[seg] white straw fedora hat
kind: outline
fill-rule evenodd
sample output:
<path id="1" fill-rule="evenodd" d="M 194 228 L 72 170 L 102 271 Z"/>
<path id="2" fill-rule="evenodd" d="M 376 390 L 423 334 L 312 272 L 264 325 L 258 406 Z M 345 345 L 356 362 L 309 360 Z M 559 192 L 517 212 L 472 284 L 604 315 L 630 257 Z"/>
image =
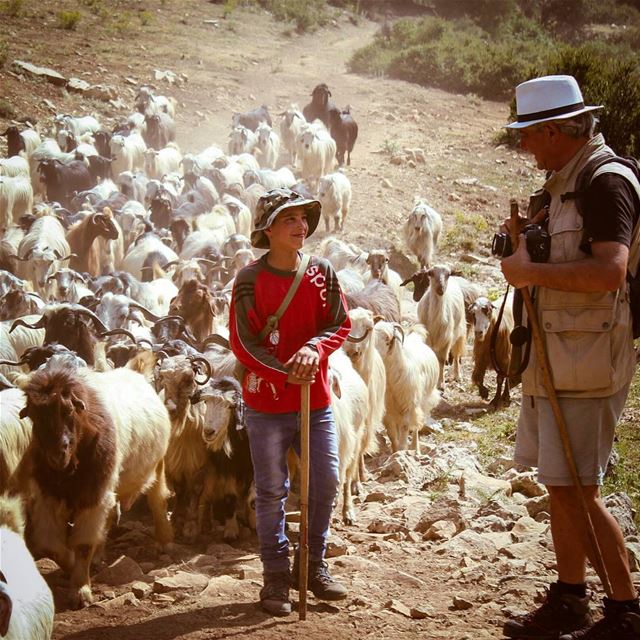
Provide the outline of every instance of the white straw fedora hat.
<path id="1" fill-rule="evenodd" d="M 602 108 L 602 106 L 585 106 L 581 91 L 575 78 L 568 75 L 552 75 L 533 79 L 520 84 L 516 88 L 517 121 L 509 124 L 506 128 L 515 129 L 525 128 L 545 121 L 569 118 L 587 112 Z"/>

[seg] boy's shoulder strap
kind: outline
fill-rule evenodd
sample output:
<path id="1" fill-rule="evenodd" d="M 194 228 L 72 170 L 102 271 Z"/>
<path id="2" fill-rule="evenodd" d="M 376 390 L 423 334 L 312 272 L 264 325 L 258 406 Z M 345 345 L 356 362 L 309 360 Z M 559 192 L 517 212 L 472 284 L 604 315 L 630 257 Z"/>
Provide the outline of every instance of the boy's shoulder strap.
<path id="1" fill-rule="evenodd" d="M 269 316 L 266 324 L 260 332 L 258 338 L 261 343 L 266 336 L 277 328 L 279 320 L 285 312 L 296 292 L 303 278 L 304 274 L 307 269 L 311 256 L 307 254 L 303 254 L 293 281 L 289 288 L 285 297 L 274 314 Z"/>

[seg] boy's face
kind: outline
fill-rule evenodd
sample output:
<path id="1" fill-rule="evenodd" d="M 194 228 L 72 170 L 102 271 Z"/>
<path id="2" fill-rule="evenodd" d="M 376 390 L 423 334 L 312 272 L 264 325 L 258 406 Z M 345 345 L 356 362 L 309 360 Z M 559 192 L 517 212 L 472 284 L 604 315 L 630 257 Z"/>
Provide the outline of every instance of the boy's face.
<path id="1" fill-rule="evenodd" d="M 264 231 L 270 242 L 270 249 L 286 249 L 297 250 L 303 247 L 309 229 L 307 219 L 306 209 L 303 207 L 292 207 L 286 209 L 279 214 L 269 228 Z"/>

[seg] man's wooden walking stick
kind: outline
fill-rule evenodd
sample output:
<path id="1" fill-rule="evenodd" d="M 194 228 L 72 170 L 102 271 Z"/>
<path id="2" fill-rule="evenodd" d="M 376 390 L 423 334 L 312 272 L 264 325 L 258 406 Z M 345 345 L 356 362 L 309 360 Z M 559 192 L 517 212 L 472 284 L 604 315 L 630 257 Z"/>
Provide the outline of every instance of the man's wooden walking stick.
<path id="1" fill-rule="evenodd" d="M 528 287 L 524 287 L 520 289 L 527 313 L 527 317 L 531 327 L 533 340 L 539 366 L 543 376 L 543 381 L 553 413 L 557 423 L 566 459 L 583 514 L 591 552 L 590 559 L 595 570 L 601 581 L 607 597 L 612 598 L 612 591 L 607 572 L 583 491 L 572 450 L 566 423 L 557 396 L 553 382 L 549 362 L 541 332 L 537 314 Z M 518 205 L 515 200 L 511 200 L 510 234 L 514 253 L 517 247 L 519 239 L 518 220 Z"/>
<path id="2" fill-rule="evenodd" d="M 299 547 L 299 620 L 306 621 L 307 605 L 308 561 L 308 515 L 309 493 L 309 470 L 310 466 L 309 453 L 310 411 L 310 384 L 303 384 L 301 388 L 301 411 L 300 428 L 301 432 L 300 443 L 300 524 Z"/>

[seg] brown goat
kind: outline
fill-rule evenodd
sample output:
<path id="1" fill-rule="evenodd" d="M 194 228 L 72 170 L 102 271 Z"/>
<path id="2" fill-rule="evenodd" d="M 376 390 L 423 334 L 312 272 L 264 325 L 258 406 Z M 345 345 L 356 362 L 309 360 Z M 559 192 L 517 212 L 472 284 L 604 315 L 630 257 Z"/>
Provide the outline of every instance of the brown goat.
<path id="1" fill-rule="evenodd" d="M 27 401 L 19 417 L 29 417 L 34 425 L 32 443 L 24 459 L 23 471 L 32 477 L 33 499 L 30 538 L 35 551 L 53 557 L 63 569 L 69 571 L 75 606 L 84 606 L 92 602 L 89 568 L 96 547 L 102 544 L 118 503 L 126 510 L 141 492 L 146 492 L 153 516 L 158 542 L 165 544 L 173 538 L 166 510 L 168 493 L 164 476 L 164 461 L 170 433 L 170 424 L 167 412 L 156 393 L 141 375 L 124 368 L 103 373 L 76 370 L 66 364 L 55 364 L 32 374 L 24 389 Z M 118 408 L 109 409 L 109 403 L 118 396 Z M 74 523 L 70 531 L 68 523 Z"/>
<path id="2" fill-rule="evenodd" d="M 118 238 L 118 231 L 113 221 L 113 214 L 109 208 L 105 207 L 102 213 L 95 213 L 88 216 L 76 224 L 67 232 L 66 239 L 75 257 L 71 257 L 69 267 L 79 272 L 87 272 L 94 277 L 100 276 L 100 262 L 99 245 L 95 241 L 99 236 L 109 240 L 114 240 Z"/>
<path id="3" fill-rule="evenodd" d="M 185 321 L 187 327 L 200 342 L 215 331 L 215 302 L 211 293 L 207 286 L 194 279 L 186 281 L 181 287 L 176 297 L 172 300 L 169 310 L 169 315 L 180 315 Z"/>

